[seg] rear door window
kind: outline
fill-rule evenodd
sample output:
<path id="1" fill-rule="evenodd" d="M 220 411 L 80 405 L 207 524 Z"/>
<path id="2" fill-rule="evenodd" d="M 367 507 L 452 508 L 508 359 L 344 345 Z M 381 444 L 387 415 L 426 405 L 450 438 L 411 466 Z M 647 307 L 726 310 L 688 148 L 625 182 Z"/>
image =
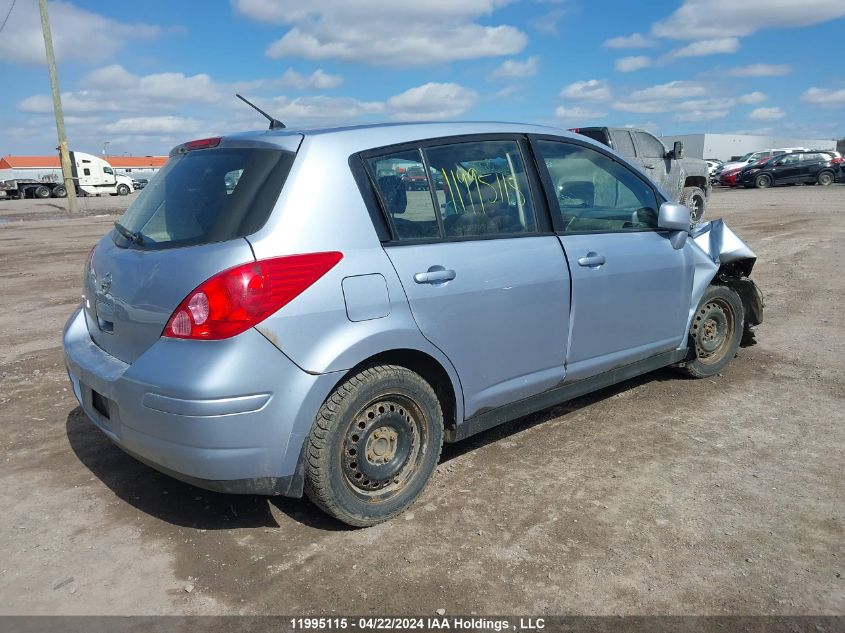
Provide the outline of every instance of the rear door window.
<path id="1" fill-rule="evenodd" d="M 620 154 L 627 157 L 634 157 L 635 153 L 634 144 L 629 131 L 623 130 L 614 130 L 613 134 L 614 144 L 614 149 Z"/>
<path id="2" fill-rule="evenodd" d="M 509 235 L 536 231 L 536 222 L 525 168 L 518 142 L 511 140 L 460 143 L 424 149 L 430 167 L 442 176 L 442 184 L 435 191 L 441 213 L 445 237 L 472 236 Z"/>
<path id="3" fill-rule="evenodd" d="M 137 236 L 132 248 L 159 249 L 224 241 L 252 234 L 262 227 L 268 218 L 283 186 L 295 155 L 289 151 L 261 148 L 219 148 L 196 150 L 172 156 L 161 170 L 140 193 L 117 223 L 127 230 L 116 234 L 115 241 L 120 246 L 128 246 L 130 241 L 124 234 L 128 232 Z"/>

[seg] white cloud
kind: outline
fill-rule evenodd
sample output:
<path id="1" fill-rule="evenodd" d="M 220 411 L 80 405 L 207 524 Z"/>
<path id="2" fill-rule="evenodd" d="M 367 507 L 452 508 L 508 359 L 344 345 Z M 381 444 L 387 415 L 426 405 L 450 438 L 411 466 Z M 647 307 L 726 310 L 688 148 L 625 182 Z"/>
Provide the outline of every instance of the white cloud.
<path id="1" fill-rule="evenodd" d="M 690 110 L 690 111 L 679 113 L 674 116 L 674 120 L 678 122 L 689 122 L 710 121 L 727 117 L 729 110 Z"/>
<path id="2" fill-rule="evenodd" d="M 201 129 L 202 123 L 194 118 L 175 116 L 151 116 L 147 117 L 134 117 L 122 118 L 102 126 L 102 131 L 111 134 L 142 135 L 161 135 L 178 134 L 189 135 Z"/>
<path id="3" fill-rule="evenodd" d="M 612 96 L 607 80 L 590 79 L 592 80 L 578 81 L 568 85 L 563 88 L 560 93 L 561 97 L 569 99 L 582 101 L 601 102 L 610 100 Z"/>
<path id="4" fill-rule="evenodd" d="M 728 54 L 736 52 L 739 47 L 739 40 L 735 37 L 730 37 L 726 38 L 722 38 L 702 40 L 694 42 L 686 46 L 672 50 L 667 55 L 668 58 L 674 58 L 697 57 L 718 54 Z"/>
<path id="5" fill-rule="evenodd" d="M 659 37 L 684 40 L 695 40 L 745 36 L 766 28 L 784 28 L 810 26 L 845 16 L 845 3 L 841 0 L 804 0 L 800 2 L 793 0 L 744 0 L 740 2 L 733 0 L 684 0 L 683 4 L 669 16 L 652 25 L 652 33 Z"/>
<path id="6" fill-rule="evenodd" d="M 511 59 L 505 61 L 493 72 L 493 76 L 497 78 L 507 78 L 507 79 L 528 77 L 536 75 L 539 69 L 539 57 L 534 56 L 522 61 Z"/>
<path id="7" fill-rule="evenodd" d="M 789 74 L 792 69 L 790 65 L 784 64 L 770 64 L 759 63 L 730 69 L 727 74 L 734 77 L 754 77 L 783 76 Z"/>
<path id="8" fill-rule="evenodd" d="M 316 70 L 308 76 L 302 75 L 291 68 L 287 68 L 289 69 L 283 74 L 278 83 L 279 87 L 287 87 L 299 90 L 313 89 L 318 90 L 330 89 L 338 86 L 343 83 L 343 78 L 339 75 L 334 75 L 326 73 L 321 69 Z"/>
<path id="9" fill-rule="evenodd" d="M 712 98 L 706 99 L 689 100 L 678 103 L 675 107 L 676 109 L 692 111 L 717 110 L 722 110 L 731 108 L 736 104 L 736 100 L 731 98 Z"/>
<path id="10" fill-rule="evenodd" d="M 603 46 L 609 48 L 619 49 L 636 48 L 645 48 L 655 46 L 654 42 L 648 39 L 639 33 L 634 33 L 629 36 L 621 36 L 608 39 L 604 41 Z"/>
<path id="11" fill-rule="evenodd" d="M 785 117 L 785 113 L 780 107 L 761 107 L 753 110 L 748 116 L 749 119 L 756 120 L 763 120 L 763 121 L 779 119 Z"/>
<path id="12" fill-rule="evenodd" d="M 393 119 L 434 120 L 458 117 L 476 104 L 478 98 L 477 93 L 458 84 L 452 83 L 429 83 L 409 89 L 388 99 L 386 103 Z"/>
<path id="13" fill-rule="evenodd" d="M 576 106 L 572 107 L 558 106 L 555 111 L 555 116 L 561 119 L 569 121 L 601 118 L 607 115 L 607 112 Z"/>
<path id="14" fill-rule="evenodd" d="M 651 66 L 654 60 L 647 56 L 629 56 L 623 58 L 617 59 L 615 63 L 615 69 L 620 72 L 632 72 Z"/>
<path id="15" fill-rule="evenodd" d="M 821 88 L 815 87 L 811 87 L 803 93 L 802 98 L 803 100 L 816 105 L 829 106 L 845 106 L 845 89 L 835 90 Z"/>
<path id="16" fill-rule="evenodd" d="M 369 115 L 385 113 L 385 103 L 378 101 L 368 102 L 348 97 L 330 97 L 322 96 L 300 97 L 292 100 L 286 97 L 278 97 L 271 100 L 271 105 L 268 110 L 277 118 L 288 124 L 292 123 L 297 125 L 319 123 L 335 122 L 339 123 Z"/>
<path id="17" fill-rule="evenodd" d="M 156 38 L 162 31 L 159 26 L 118 21 L 78 7 L 68 2 L 58 0 L 49 3 L 49 9 L 53 42 L 58 63 L 74 60 L 96 62 L 113 58 L 127 40 Z M 0 59 L 6 62 L 17 62 L 27 64 L 45 64 L 45 51 L 37 1 L 17 2 L 0 39 Z"/>
<path id="18" fill-rule="evenodd" d="M 672 111 L 675 106 L 670 102 L 664 100 L 652 101 L 637 101 L 621 100 L 613 103 L 613 109 L 621 111 L 635 113 L 660 113 Z"/>
<path id="19" fill-rule="evenodd" d="M 300 0 L 232 0 L 236 11 L 258 22 L 268 22 L 289 27 L 283 35 L 268 46 L 266 54 L 272 58 L 295 56 L 311 59 L 339 59 L 388 66 L 405 67 L 520 53 L 527 43 L 527 35 L 511 25 L 482 25 L 475 20 L 489 17 L 496 9 L 506 4 L 508 0 L 469 0 L 458 2 L 447 0 L 394 3 L 387 8 L 382 0 L 311 0 L 305 3 Z"/>
<path id="20" fill-rule="evenodd" d="M 767 95 L 759 91 L 752 92 L 742 95 L 737 99 L 738 103 L 745 104 L 753 104 L 762 102 L 767 99 Z"/>
<path id="21" fill-rule="evenodd" d="M 700 96 L 704 95 L 708 92 L 705 87 L 694 82 L 686 81 L 674 81 L 654 86 L 632 92 L 629 99 L 643 101 L 663 99 L 673 99 Z"/>

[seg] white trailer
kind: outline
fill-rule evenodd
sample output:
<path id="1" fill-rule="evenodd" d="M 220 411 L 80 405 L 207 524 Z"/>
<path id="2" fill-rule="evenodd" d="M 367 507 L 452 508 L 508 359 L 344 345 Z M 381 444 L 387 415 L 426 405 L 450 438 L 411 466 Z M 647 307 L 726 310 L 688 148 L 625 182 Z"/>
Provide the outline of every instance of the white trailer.
<path id="1" fill-rule="evenodd" d="M 72 172 L 77 194 L 81 196 L 116 195 L 127 195 L 133 191 L 132 179 L 124 174 L 117 174 L 108 162 L 94 155 L 81 152 L 70 152 Z M 64 183 L 51 180 L 13 179 L 3 180 L 0 174 L 0 198 L 63 198 L 68 195 Z"/>

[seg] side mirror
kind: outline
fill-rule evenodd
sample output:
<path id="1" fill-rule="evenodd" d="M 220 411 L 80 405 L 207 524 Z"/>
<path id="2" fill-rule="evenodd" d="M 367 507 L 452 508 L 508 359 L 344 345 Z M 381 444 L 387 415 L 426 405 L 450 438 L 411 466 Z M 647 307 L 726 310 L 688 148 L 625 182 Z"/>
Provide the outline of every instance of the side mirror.
<path id="1" fill-rule="evenodd" d="M 659 207 L 658 218 L 658 228 L 673 231 L 669 241 L 676 250 L 684 247 L 691 223 L 690 211 L 686 206 L 672 202 L 665 202 Z"/>
<path id="2" fill-rule="evenodd" d="M 684 148 L 683 142 L 679 141 L 675 141 L 673 145 L 673 156 L 675 159 L 679 159 L 683 158 L 683 154 Z"/>

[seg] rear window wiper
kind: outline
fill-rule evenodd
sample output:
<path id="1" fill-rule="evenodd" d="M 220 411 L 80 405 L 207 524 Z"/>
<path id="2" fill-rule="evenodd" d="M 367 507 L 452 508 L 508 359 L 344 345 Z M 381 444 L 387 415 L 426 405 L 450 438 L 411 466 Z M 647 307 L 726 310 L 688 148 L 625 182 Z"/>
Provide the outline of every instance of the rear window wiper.
<path id="1" fill-rule="evenodd" d="M 140 233 L 131 231 L 120 223 L 119 221 L 115 221 L 114 225 L 116 229 L 120 234 L 131 242 L 138 244 L 143 244 L 144 240 L 142 235 Z"/>

